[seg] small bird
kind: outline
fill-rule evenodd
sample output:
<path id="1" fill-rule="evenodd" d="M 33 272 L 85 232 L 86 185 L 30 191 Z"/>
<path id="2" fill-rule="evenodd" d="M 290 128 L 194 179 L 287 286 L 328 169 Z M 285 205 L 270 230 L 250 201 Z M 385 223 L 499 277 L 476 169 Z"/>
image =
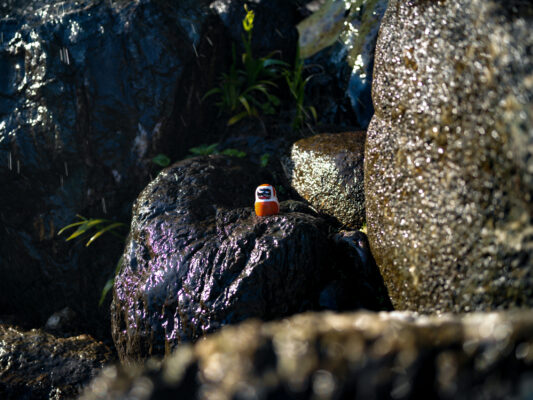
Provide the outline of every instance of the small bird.
<path id="1" fill-rule="evenodd" d="M 274 215 L 279 213 L 279 202 L 276 195 L 276 190 L 272 185 L 268 184 L 263 184 L 258 186 L 255 193 L 255 212 L 257 216 L 265 216 Z"/>

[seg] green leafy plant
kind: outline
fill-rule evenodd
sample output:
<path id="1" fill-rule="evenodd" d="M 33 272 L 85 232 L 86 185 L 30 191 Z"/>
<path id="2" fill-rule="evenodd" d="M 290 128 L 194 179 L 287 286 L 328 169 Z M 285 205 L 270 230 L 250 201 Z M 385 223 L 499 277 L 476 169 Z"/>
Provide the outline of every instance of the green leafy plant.
<path id="1" fill-rule="evenodd" d="M 109 233 L 123 240 L 126 238 L 116 231 L 127 226 L 127 225 L 123 223 L 105 219 L 88 219 L 80 215 L 76 216 L 81 220 L 63 227 L 58 233 L 59 236 L 69 229 L 77 228 L 65 241 L 69 241 L 91 232 L 93 233 L 85 245 L 86 247 L 90 246 L 93 242 L 105 233 Z M 121 257 L 115 269 L 114 275 L 105 284 L 100 297 L 99 304 L 101 306 L 109 291 L 113 286 L 115 278 L 119 271 L 122 264 L 122 257 Z"/>
<path id="2" fill-rule="evenodd" d="M 203 99 L 216 94 L 219 99 L 216 104 L 220 110 L 232 115 L 228 121 L 227 125 L 233 125 L 245 117 L 257 117 L 260 113 L 267 114 L 274 114 L 276 109 L 280 104 L 280 99 L 272 93 L 272 89 L 277 87 L 276 80 L 281 76 L 280 67 L 288 67 L 288 64 L 272 57 L 277 53 L 275 51 L 265 57 L 255 58 L 252 51 L 252 36 L 255 14 L 245 6 L 246 14 L 242 22 L 244 32 L 242 40 L 245 51 L 242 55 L 241 60 L 242 69 L 238 67 L 235 44 L 232 48 L 232 62 L 229 73 L 223 73 L 218 87 L 212 89 L 205 94 Z"/>
<path id="3" fill-rule="evenodd" d="M 265 168 L 268 164 L 270 158 L 270 154 L 269 153 L 265 153 L 261 155 L 260 160 L 260 166 L 263 168 Z"/>
<path id="4" fill-rule="evenodd" d="M 123 261 L 123 257 L 121 256 L 115 268 L 115 270 L 113 276 L 107 281 L 102 290 L 99 302 L 100 307 L 103 303 L 107 295 L 112 288 L 114 284 L 115 280 L 115 278 L 118 274 L 122 266 Z"/>
<path id="5" fill-rule="evenodd" d="M 208 144 L 203 144 L 199 146 L 188 149 L 190 153 L 195 156 L 202 155 L 207 155 L 214 154 L 218 153 L 217 146 L 218 148 L 218 143 Z"/>
<path id="6" fill-rule="evenodd" d="M 303 75 L 304 65 L 303 61 L 300 57 L 300 51 L 298 46 L 297 48 L 293 69 L 285 69 L 283 72 L 289 90 L 296 104 L 295 111 L 295 115 L 292 122 L 292 126 L 293 130 L 301 128 L 306 120 L 309 120 L 312 116 L 316 121 L 317 117 L 316 109 L 312 106 L 304 106 L 305 92 L 305 87 L 313 76 L 311 75 L 304 79 Z"/>
<path id="7" fill-rule="evenodd" d="M 152 162 L 161 167 L 166 167 L 169 165 L 170 165 L 171 160 L 170 159 L 167 155 L 163 154 L 159 154 L 152 158 Z"/>
<path id="8" fill-rule="evenodd" d="M 127 226 L 123 223 L 105 219 L 88 219 L 80 215 L 76 215 L 81 220 L 63 227 L 58 233 L 58 235 L 63 234 L 66 230 L 78 227 L 65 241 L 69 241 L 81 236 L 91 231 L 94 232 L 85 245 L 87 247 L 106 232 L 123 239 L 125 237 L 116 232 L 120 228 Z"/>
<path id="9" fill-rule="evenodd" d="M 214 143 L 210 144 L 203 144 L 199 146 L 188 149 L 192 156 L 195 156 L 217 154 L 221 154 L 233 157 L 241 158 L 246 157 L 246 153 L 237 149 L 232 148 L 228 148 L 222 151 L 219 151 L 218 148 L 219 143 Z"/>
<path id="10" fill-rule="evenodd" d="M 242 158 L 246 157 L 246 152 L 238 150 L 239 149 L 229 148 L 222 151 L 221 154 L 233 157 Z"/>

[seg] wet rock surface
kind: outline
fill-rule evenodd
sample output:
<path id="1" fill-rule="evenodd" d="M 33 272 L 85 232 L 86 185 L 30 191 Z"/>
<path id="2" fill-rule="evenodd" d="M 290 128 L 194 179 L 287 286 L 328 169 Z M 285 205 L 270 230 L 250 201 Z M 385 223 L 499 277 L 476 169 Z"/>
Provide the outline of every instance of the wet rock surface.
<path id="1" fill-rule="evenodd" d="M 274 319 L 312 309 L 351 310 L 362 307 L 375 310 L 390 309 L 390 302 L 369 249 L 366 237 L 362 232 L 341 232 L 332 237 L 328 226 L 307 204 L 293 200 L 282 201 L 279 215 L 262 218 L 256 216 L 253 209 L 255 187 L 265 182 L 276 183 L 267 168 L 259 168 L 250 161 L 219 155 L 192 158 L 179 162 L 164 170 L 142 192 L 134 206 L 132 227 L 123 257 L 123 266 L 115 281 L 112 315 L 113 338 L 120 358 L 127 362 L 146 359 L 149 355 L 164 355 L 181 343 L 193 341 L 226 325 L 237 323 L 249 318 Z"/>
<path id="2" fill-rule="evenodd" d="M 346 231 L 342 230 L 332 236 L 335 258 L 334 271 L 332 280 L 321 293 L 320 302 L 323 309 L 340 311 L 353 310 L 362 308 L 376 311 L 393 309 L 388 293 L 371 252 L 367 237 L 362 231 Z"/>
<path id="3" fill-rule="evenodd" d="M 355 126 L 359 129 L 366 129 L 374 112 L 371 99 L 372 76 L 374 63 L 374 51 L 382 16 L 388 4 L 388 0 L 373 0 L 365 1 L 358 0 L 354 1 L 341 1 L 319 2 L 324 5 L 318 12 L 298 24 L 299 40 L 302 56 L 307 58 L 306 63 L 307 69 L 313 76 L 307 86 L 307 92 L 319 113 L 319 122 L 326 124 L 342 123 L 346 126 Z"/>
<path id="4" fill-rule="evenodd" d="M 531 311 L 505 313 L 475 313 L 468 315 L 443 315 L 439 317 L 421 317 L 410 312 L 337 314 L 327 313 L 298 315 L 280 322 L 264 323 L 249 321 L 238 326 L 228 327 L 198 343 L 181 347 L 161 364 L 150 362 L 145 370 L 109 369 L 92 382 L 91 387 L 81 398 L 85 400 L 102 399 L 125 399 L 134 394 L 139 399 L 204 398 L 231 399 L 249 398 L 262 399 L 351 399 L 355 398 L 374 399 L 525 399 L 533 394 L 532 353 L 533 315 Z"/>
<path id="5" fill-rule="evenodd" d="M 174 119 L 175 91 L 181 73 L 195 60 L 193 45 L 197 43 L 207 19 L 202 3 L 194 1 L 171 2 L 142 0 L 138 2 L 81 1 L 77 2 L 4 1 L 0 22 L 0 312 L 17 312 L 38 324 L 43 324 L 52 313 L 68 305 L 87 321 L 87 329 L 107 331 L 106 316 L 97 306 L 101 290 L 114 268 L 124 244 L 119 241 L 99 241 L 86 250 L 83 241 L 64 243 L 64 237 L 57 237 L 58 230 L 76 220 L 76 214 L 128 221 L 132 201 L 150 179 L 150 159 L 166 142 L 170 134 L 177 143 L 176 132 L 168 121 Z"/>
<path id="6" fill-rule="evenodd" d="M 53 399 L 71 399 L 78 395 L 83 387 L 91 381 L 101 370 L 105 366 L 115 361 L 113 354 L 106 346 L 87 335 L 60 338 L 40 330 L 32 330 L 26 331 L 0 322 L 0 398 L 8 400 Z"/>
<path id="7" fill-rule="evenodd" d="M 321 134 L 300 140 L 293 144 L 290 154 L 284 161 L 284 170 L 291 185 L 296 191 L 301 196 L 320 212 L 335 218 L 341 224 L 349 228 L 356 229 L 360 228 L 365 221 L 364 174 L 364 157 L 365 131 L 334 134 Z"/>
<path id="8" fill-rule="evenodd" d="M 247 161 L 221 156 L 208 156 L 182 161 L 165 170 L 141 193 L 134 207 L 132 227 L 123 257 L 123 267 L 116 280 L 112 310 L 112 324 L 113 336 L 119 355 L 124 360 L 142 359 L 152 354 L 164 354 L 181 342 L 194 340 L 226 324 L 235 323 L 252 316 L 270 319 L 309 309 L 317 304 L 319 287 L 326 274 L 328 243 L 325 223 L 317 217 L 297 212 L 262 218 L 256 217 L 252 209 L 255 187 L 268 180 L 269 174 L 262 174 Z"/>
<path id="9" fill-rule="evenodd" d="M 440 310 L 461 311 L 533 305 L 531 258 L 533 249 L 532 230 L 533 159 L 531 153 L 533 138 L 533 63 L 531 25 L 533 21 L 533 7 L 526 1 L 454 1 L 438 2 L 416 1 L 406 2 L 393 0 L 383 19 L 376 52 L 373 97 L 376 112 L 368 131 L 365 159 L 365 188 L 369 242 L 396 308 L 430 312 Z"/>

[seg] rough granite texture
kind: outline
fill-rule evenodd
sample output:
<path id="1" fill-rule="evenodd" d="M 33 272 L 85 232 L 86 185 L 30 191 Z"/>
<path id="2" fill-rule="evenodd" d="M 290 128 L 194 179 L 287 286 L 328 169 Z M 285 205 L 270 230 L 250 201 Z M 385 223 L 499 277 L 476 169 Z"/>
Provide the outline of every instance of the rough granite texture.
<path id="1" fill-rule="evenodd" d="M 319 212 L 333 217 L 344 226 L 353 229 L 361 228 L 365 220 L 365 210 L 363 164 L 364 157 L 365 131 L 347 132 L 336 134 L 321 134 L 299 140 L 293 144 L 289 157 L 284 159 L 283 164 L 286 175 L 292 187 Z"/>
<path id="2" fill-rule="evenodd" d="M 383 19 L 376 52 L 373 98 L 376 111 L 367 134 L 365 161 L 365 189 L 369 240 L 395 308 L 426 312 L 484 310 L 533 305 L 532 255 L 533 251 L 532 199 L 533 187 L 533 45 L 533 4 L 528 1 L 455 0 L 451 1 L 404 1 L 392 0 Z"/>
<path id="3" fill-rule="evenodd" d="M 108 347 L 87 335 L 60 338 L 40 330 L 24 331 L 13 326 L 7 325 L 0 322 L 0 398 L 4 400 L 39 399 L 51 399 L 58 400 L 75 398 L 86 384 L 99 373 L 102 368 L 115 360 L 113 354 Z"/>
<path id="4" fill-rule="evenodd" d="M 517 313 L 475 313 L 468 315 L 444 315 L 440 317 L 420 317 L 410 312 L 337 314 L 327 313 L 298 315 L 280 322 L 264 323 L 249 321 L 238 326 L 228 327 L 198 343 L 181 347 L 161 364 L 152 359 L 144 369 L 108 368 L 93 382 L 81 398 L 85 400 L 108 399 L 216 399 L 220 400 L 239 399 L 275 400 L 288 399 L 446 399 L 452 400 L 529 399 L 533 394 L 533 312 L 526 311 Z"/>

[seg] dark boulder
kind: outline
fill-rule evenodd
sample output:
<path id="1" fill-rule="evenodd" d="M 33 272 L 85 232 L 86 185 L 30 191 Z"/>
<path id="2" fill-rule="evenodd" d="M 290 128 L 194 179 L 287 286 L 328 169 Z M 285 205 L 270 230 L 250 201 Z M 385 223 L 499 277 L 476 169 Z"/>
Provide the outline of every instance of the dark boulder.
<path id="1" fill-rule="evenodd" d="M 132 227 L 124 254 L 122 268 L 115 281 L 112 320 L 113 337 L 120 357 L 125 361 L 141 360 L 149 356 L 166 354 L 180 343 L 193 341 L 228 324 L 233 324 L 249 318 L 274 319 L 311 309 L 353 310 L 359 308 L 378 310 L 390 309 L 390 301 L 368 246 L 366 236 L 361 232 L 336 232 L 305 203 L 293 200 L 281 201 L 279 215 L 261 218 L 253 212 L 254 190 L 260 183 L 269 182 L 279 186 L 272 174 L 274 166 L 262 168 L 247 160 L 217 155 L 184 160 L 166 169 L 141 193 L 134 207 Z"/>
<path id="2" fill-rule="evenodd" d="M 347 132 L 336 134 L 320 134 L 294 142 L 289 156 L 284 159 L 284 169 L 291 186 L 318 211 L 334 218 L 342 225 L 352 229 L 359 229 L 365 221 L 364 176 L 363 172 L 364 148 L 366 133 L 361 131 L 359 132 Z"/>
<path id="3" fill-rule="evenodd" d="M 382 16 L 388 4 L 388 0 L 369 0 L 356 2 L 336 1 L 320 2 L 323 6 L 317 11 L 315 7 L 317 2 L 310 3 L 306 7 L 316 12 L 298 25 L 300 47 L 302 56 L 306 58 L 306 71 L 313 76 L 306 88 L 307 99 L 317 108 L 320 124 L 341 124 L 345 126 L 354 126 L 360 129 L 366 129 L 373 114 L 373 108 L 371 98 L 372 74 L 374 63 L 374 51 Z M 347 9 L 348 2 L 351 7 Z"/>
<path id="4" fill-rule="evenodd" d="M 87 335 L 83 335 L 66 338 L 59 338 L 51 334 L 38 330 L 24 331 L 0 322 L 0 398 L 7 400 L 71 399 L 78 395 L 83 387 L 89 383 L 101 370 L 105 366 L 115 361 L 112 353 L 106 346 Z"/>
<path id="5" fill-rule="evenodd" d="M 330 244 L 327 235 L 327 227 L 321 219 L 301 212 L 289 212 L 265 218 L 256 217 L 253 210 L 254 192 L 258 185 L 269 181 L 269 176 L 247 161 L 221 156 L 208 156 L 182 161 L 164 170 L 142 192 L 134 206 L 132 227 L 123 257 L 123 267 L 116 279 L 112 309 L 112 327 L 114 342 L 122 360 L 142 359 L 152 354 L 164 354 L 181 342 L 194 340 L 227 324 L 235 323 L 251 317 L 271 319 L 317 307 L 320 289 L 328 274 Z"/>
<path id="6" fill-rule="evenodd" d="M 334 257 L 335 261 L 332 265 L 332 279 L 320 294 L 320 305 L 325 309 L 340 311 L 348 311 L 362 308 L 375 311 L 386 310 L 393 310 L 392 305 L 383 281 L 370 249 L 367 236 L 362 231 L 341 231 L 331 236 L 334 244 Z"/>
<path id="7" fill-rule="evenodd" d="M 533 223 L 533 145 L 533 34 L 533 4 L 527 1 L 506 1 L 464 0 L 440 2 L 395 0 L 390 2 L 382 24 L 376 52 L 373 97 L 376 111 L 367 133 L 365 161 L 365 186 L 368 232 L 372 250 L 396 308 L 427 312 L 493 309 L 533 305 Z"/>
<path id="8" fill-rule="evenodd" d="M 365 312 L 338 315 L 329 313 L 298 315 L 279 322 L 264 323 L 250 321 L 237 326 L 228 327 L 198 343 L 181 347 L 161 364 L 150 362 L 144 370 L 121 368 L 109 369 L 92 382 L 91 387 L 81 398 L 85 400 L 108 399 L 128 399 L 135 394 L 137 400 L 182 398 L 191 399 L 217 398 L 226 399 L 391 399 L 451 399 L 464 400 L 529 399 L 533 393 L 531 370 L 533 366 L 531 337 L 533 333 L 533 315 L 530 310 L 518 313 L 482 313 L 421 317 L 413 313 L 373 313 Z"/>
<path id="9" fill-rule="evenodd" d="M 78 213 L 87 217 L 103 217 L 125 221 L 129 219 L 131 203 L 150 178 L 151 166 L 150 159 L 169 142 L 183 143 L 170 121 L 178 117 L 174 111 L 178 83 L 181 74 L 196 62 L 194 45 L 199 45 L 209 14 L 205 2 L 189 1 L 90 1 L 77 2 L 3 1 L 0 25 L 0 312 L 17 313 L 38 324 L 43 324 L 52 313 L 68 305 L 86 322 L 89 330 L 107 330 L 105 307 L 98 311 L 97 304 L 102 288 L 112 272 L 123 247 L 121 240 L 101 240 L 86 250 L 83 241 L 66 243 L 56 234 L 60 228 L 74 221 Z"/>

